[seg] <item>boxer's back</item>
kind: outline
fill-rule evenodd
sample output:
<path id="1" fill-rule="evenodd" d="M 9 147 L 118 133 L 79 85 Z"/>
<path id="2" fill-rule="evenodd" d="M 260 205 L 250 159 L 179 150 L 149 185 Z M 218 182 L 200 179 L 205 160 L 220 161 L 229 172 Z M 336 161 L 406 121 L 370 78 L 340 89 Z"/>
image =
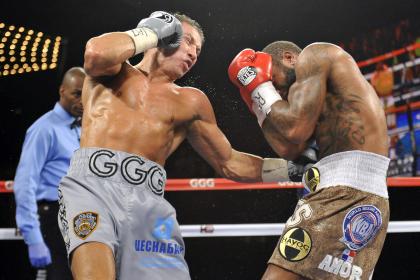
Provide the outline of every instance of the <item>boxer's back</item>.
<path id="1" fill-rule="evenodd" d="M 320 48 L 325 48 L 325 52 L 329 57 L 331 64 L 329 71 L 327 83 L 327 92 L 323 108 L 316 127 L 315 134 L 320 150 L 320 154 L 321 158 L 338 152 L 353 150 L 359 150 L 371 152 L 386 156 L 388 152 L 387 133 L 386 121 L 384 112 L 379 100 L 373 88 L 366 80 L 361 73 L 357 65 L 351 56 L 340 48 L 330 44 L 320 44 Z"/>
<path id="2" fill-rule="evenodd" d="M 150 82 L 145 74 L 128 64 L 124 64 L 118 75 L 108 79 L 96 80 L 88 77 L 85 81 L 82 97 L 84 108 L 83 126 L 81 142 L 81 147 L 93 147 L 108 148 L 140 155 L 163 165 L 166 159 L 184 139 L 186 131 L 183 125 L 192 119 L 193 114 L 188 105 L 189 98 L 187 89 L 177 87 L 174 83 L 156 82 Z"/>

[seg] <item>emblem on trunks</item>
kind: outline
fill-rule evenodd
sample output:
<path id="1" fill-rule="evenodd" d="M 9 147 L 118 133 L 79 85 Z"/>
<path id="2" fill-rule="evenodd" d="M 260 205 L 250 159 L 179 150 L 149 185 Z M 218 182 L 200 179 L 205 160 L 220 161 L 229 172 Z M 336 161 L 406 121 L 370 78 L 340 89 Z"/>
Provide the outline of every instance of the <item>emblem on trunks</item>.
<path id="1" fill-rule="evenodd" d="M 305 187 L 309 189 L 311 191 L 309 192 L 314 192 L 318 186 L 320 182 L 320 174 L 319 169 L 315 167 L 311 167 L 305 172 L 304 177 L 304 181 Z"/>
<path id="2" fill-rule="evenodd" d="M 84 239 L 88 237 L 96 228 L 99 221 L 99 216 L 97 213 L 91 212 L 83 212 L 74 217 L 73 220 L 73 228 L 75 233 L 79 238 Z"/>
<path id="3" fill-rule="evenodd" d="M 382 224 L 382 218 L 381 213 L 379 209 L 372 205 L 361 205 L 351 209 L 346 215 L 343 222 L 343 238 L 339 240 L 344 243 L 351 250 L 359 250 L 366 246 L 376 235 Z"/>
<path id="4" fill-rule="evenodd" d="M 278 249 L 282 257 L 289 261 L 293 262 L 300 261 L 306 258 L 309 254 L 311 250 L 312 246 L 312 241 L 310 236 L 308 232 L 301 228 L 296 227 L 287 230 L 287 232 L 283 234 L 278 245 Z"/>
<path id="5" fill-rule="evenodd" d="M 168 218 L 158 218 L 155 222 L 154 228 L 152 233 L 155 238 L 159 240 L 168 240 L 171 238 L 173 229 L 174 229 L 174 225 L 175 221 L 170 217 Z"/>

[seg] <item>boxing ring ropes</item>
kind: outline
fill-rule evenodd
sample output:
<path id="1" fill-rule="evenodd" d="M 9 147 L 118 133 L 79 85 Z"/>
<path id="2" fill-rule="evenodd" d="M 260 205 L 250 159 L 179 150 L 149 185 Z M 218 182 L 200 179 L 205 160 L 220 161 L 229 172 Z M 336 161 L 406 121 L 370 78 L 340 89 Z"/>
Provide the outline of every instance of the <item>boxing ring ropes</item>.
<path id="1" fill-rule="evenodd" d="M 214 178 L 195 178 L 191 179 L 169 179 L 164 191 L 232 191 L 237 190 L 294 189 L 303 188 L 301 183 L 286 182 L 272 183 L 237 183 L 226 179 Z M 284 223 L 265 223 L 263 224 L 212 224 L 190 225 L 181 225 L 181 230 L 183 237 L 228 237 L 251 236 L 279 236 L 284 229 Z M 405 233 L 420 232 L 420 220 L 418 221 L 390 221 L 388 228 L 388 233 Z M 420 187 L 420 177 L 395 177 L 386 179 L 389 188 L 409 187 L 412 188 Z M 2 228 L 0 231 L 0 240 L 18 240 L 23 239 L 16 228 Z M 13 181 L 0 181 L 0 193 L 9 193 L 13 192 Z"/>
<path id="2" fill-rule="evenodd" d="M 303 188 L 301 183 L 286 182 L 272 183 L 237 183 L 226 179 L 214 178 L 195 178 L 191 179 L 169 179 L 166 184 L 165 191 L 221 191 L 277 189 L 294 189 Z M 251 236 L 278 236 L 282 233 L 285 223 L 262 223 L 260 224 L 212 224 L 190 225 L 181 225 L 181 230 L 183 237 L 228 237 Z M 388 233 L 409 233 L 420 232 L 420 220 L 414 220 L 412 221 L 390 221 L 387 230 Z M 420 48 L 420 43 L 415 43 L 405 47 L 364 61 L 358 62 L 360 68 L 371 65 Z M 388 177 L 387 184 L 389 188 L 420 188 L 420 177 Z M 0 240 L 24 240 L 16 228 L 0 228 Z M 420 65 L 420 57 L 415 59 L 395 65 L 391 67 L 392 71 L 399 71 L 405 68 Z M 0 181 L 0 193 L 13 193 L 13 181 Z M 396 108 L 389 108 L 386 113 L 392 113 L 400 111 Z M 410 97 L 420 95 L 420 90 L 411 92 Z M 369 73 L 363 76 L 368 80 L 372 77 L 373 73 Z M 414 102 L 413 107 L 420 107 L 420 102 Z"/>

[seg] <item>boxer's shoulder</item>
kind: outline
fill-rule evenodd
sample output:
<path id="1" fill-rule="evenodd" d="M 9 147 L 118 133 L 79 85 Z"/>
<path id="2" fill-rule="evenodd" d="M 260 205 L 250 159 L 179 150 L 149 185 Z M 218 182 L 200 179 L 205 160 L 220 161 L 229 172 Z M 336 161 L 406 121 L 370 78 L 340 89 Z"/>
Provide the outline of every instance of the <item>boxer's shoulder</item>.
<path id="1" fill-rule="evenodd" d="M 334 44 L 323 42 L 317 42 L 309 45 L 304 48 L 298 58 L 296 67 L 298 67 L 306 64 L 309 62 L 315 63 L 319 65 L 325 65 L 331 63 L 336 56 L 345 52 L 342 48 Z"/>
<path id="2" fill-rule="evenodd" d="M 180 93 L 180 97 L 189 102 L 197 106 L 204 102 L 209 102 L 208 98 L 204 92 L 194 87 L 177 87 L 176 90 Z"/>
<path id="3" fill-rule="evenodd" d="M 336 56 L 336 51 L 338 50 L 333 44 L 325 43 L 314 43 L 307 46 L 302 52 L 299 56 L 296 62 L 295 68 L 297 80 L 305 79 L 322 74 L 327 74 Z"/>
<path id="4" fill-rule="evenodd" d="M 207 96 L 204 92 L 199 89 L 192 87 L 178 87 L 176 89 L 179 93 L 179 98 L 183 101 L 181 101 L 185 106 L 192 110 L 193 115 L 198 119 L 207 119 L 210 115 L 212 119 L 214 115 L 212 106 Z"/>

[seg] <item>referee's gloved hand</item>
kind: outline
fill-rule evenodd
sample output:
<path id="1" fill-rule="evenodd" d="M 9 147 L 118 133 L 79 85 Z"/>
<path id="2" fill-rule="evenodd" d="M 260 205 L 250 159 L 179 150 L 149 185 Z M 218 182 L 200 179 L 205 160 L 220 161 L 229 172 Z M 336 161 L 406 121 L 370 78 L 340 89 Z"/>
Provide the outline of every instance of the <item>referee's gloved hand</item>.
<path id="1" fill-rule="evenodd" d="M 51 255 L 49 249 L 44 242 L 40 243 L 39 243 L 28 245 L 29 257 L 32 266 L 37 268 L 41 268 L 51 264 Z"/>

